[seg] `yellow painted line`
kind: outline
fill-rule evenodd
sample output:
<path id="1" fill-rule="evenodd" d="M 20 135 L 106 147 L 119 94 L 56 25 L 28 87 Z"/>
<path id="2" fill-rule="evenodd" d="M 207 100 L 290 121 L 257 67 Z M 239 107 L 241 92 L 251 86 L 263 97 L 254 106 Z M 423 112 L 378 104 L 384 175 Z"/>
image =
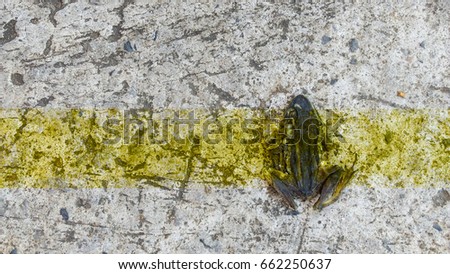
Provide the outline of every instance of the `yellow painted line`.
<path id="1" fill-rule="evenodd" d="M 269 114 L 261 110 L 239 109 L 210 112 L 203 110 L 166 111 L 154 113 L 148 110 L 137 110 L 127 111 L 111 109 L 102 110 L 84 109 L 0 109 L 0 188 L 26 187 L 39 188 L 60 188 L 137 187 L 148 185 L 169 187 L 172 183 L 189 182 L 223 185 L 246 185 L 261 179 L 268 182 L 267 168 L 270 164 L 270 157 L 267 151 L 267 141 L 274 136 L 281 113 Z M 354 153 L 358 154 L 357 173 L 352 182 L 356 184 L 389 187 L 433 187 L 450 186 L 450 111 L 446 109 L 416 110 L 319 111 L 325 122 L 327 150 L 322 153 L 323 164 L 352 165 Z M 258 183 L 263 188 L 268 184 Z"/>

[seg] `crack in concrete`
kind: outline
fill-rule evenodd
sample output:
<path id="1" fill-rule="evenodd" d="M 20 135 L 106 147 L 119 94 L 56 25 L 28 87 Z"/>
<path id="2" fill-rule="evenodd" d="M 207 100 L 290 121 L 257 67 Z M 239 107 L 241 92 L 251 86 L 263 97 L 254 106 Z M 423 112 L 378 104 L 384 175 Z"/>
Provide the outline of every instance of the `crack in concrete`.
<path id="1" fill-rule="evenodd" d="M 394 108 L 405 109 L 410 109 L 410 107 L 404 106 L 401 105 L 381 98 L 377 98 L 371 95 L 360 95 L 356 96 L 353 96 L 354 99 L 361 100 L 366 100 L 371 101 L 378 102 L 382 104 L 390 106 Z"/>
<path id="2" fill-rule="evenodd" d="M 213 248 L 209 245 L 205 243 L 204 239 L 200 239 L 200 241 L 203 245 L 204 247 L 208 249 L 212 249 Z"/>
<path id="3" fill-rule="evenodd" d="M 76 0 L 70 0 L 67 4 L 66 2 L 65 4 L 63 0 L 42 0 L 40 1 L 38 0 L 34 2 L 40 6 L 46 7 L 50 9 L 50 13 L 48 16 L 49 20 L 53 25 L 55 28 L 58 24 L 55 18 L 56 13 L 63 9 L 70 4 L 75 3 L 78 1 Z"/>
<path id="4" fill-rule="evenodd" d="M 303 247 L 305 236 L 306 231 L 308 228 L 308 226 L 310 211 L 308 210 L 305 217 L 305 221 L 303 223 L 303 227 L 302 232 L 300 238 L 299 244 L 297 250 L 296 254 L 300 254 Z"/>
<path id="5" fill-rule="evenodd" d="M 124 16 L 124 11 L 127 7 L 128 5 L 133 4 L 134 4 L 134 0 L 124 0 L 124 1 L 121 6 L 113 10 L 118 14 L 120 20 L 118 24 L 114 26 L 113 27 L 113 34 L 111 34 L 107 39 L 111 42 L 115 42 L 119 40 L 123 35 L 122 30 L 123 32 L 123 25 L 125 21 Z"/>

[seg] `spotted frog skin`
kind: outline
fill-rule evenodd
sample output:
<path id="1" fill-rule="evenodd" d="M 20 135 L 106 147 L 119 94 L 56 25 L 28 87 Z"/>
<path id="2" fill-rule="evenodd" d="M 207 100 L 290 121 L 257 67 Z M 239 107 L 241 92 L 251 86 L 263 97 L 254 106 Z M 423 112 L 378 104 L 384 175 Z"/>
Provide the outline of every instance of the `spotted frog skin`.
<path id="1" fill-rule="evenodd" d="M 352 168 L 346 169 L 338 166 L 322 167 L 320 161 L 321 144 L 320 140 L 322 124 L 320 117 L 308 99 L 304 95 L 299 95 L 295 97 L 286 110 L 284 119 L 280 127 L 282 133 L 282 137 L 278 147 L 270 149 L 273 167 L 270 170 L 273 187 L 284 199 L 291 208 L 296 209 L 294 198 L 298 197 L 304 200 L 317 196 L 320 192 L 320 196 L 314 206 L 318 211 L 336 201 L 340 193 L 350 180 L 356 171 Z"/>

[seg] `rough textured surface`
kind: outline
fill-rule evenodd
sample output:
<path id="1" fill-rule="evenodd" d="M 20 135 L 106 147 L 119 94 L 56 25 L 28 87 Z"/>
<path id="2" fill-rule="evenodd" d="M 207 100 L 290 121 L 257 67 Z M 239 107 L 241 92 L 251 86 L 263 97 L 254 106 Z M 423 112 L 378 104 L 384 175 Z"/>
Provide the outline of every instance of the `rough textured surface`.
<path id="1" fill-rule="evenodd" d="M 371 189 L 356 187 L 346 190 L 338 202 L 320 212 L 314 211 L 311 203 L 300 204 L 300 214 L 296 215 L 281 205 L 280 199 L 267 193 L 266 189 L 220 189 L 204 187 L 192 187 L 185 191 L 183 198 L 179 199 L 177 190 L 138 189 L 76 190 L 2 190 L 0 200 L 1 226 L 0 230 L 2 251 L 7 254 L 15 248 L 20 253 L 102 253 L 207 253 L 212 252 L 231 253 L 298 253 L 409 253 L 414 252 L 437 253 L 449 251 L 449 230 L 450 198 L 443 198 L 443 190 L 405 189 Z"/>
<path id="2" fill-rule="evenodd" d="M 339 3 L 289 4 L 248 1 L 244 4 L 213 2 L 202 4 L 153 4 L 148 1 L 2 1 L 0 13 L 0 108 L 94 108 L 185 108 L 284 107 L 293 94 L 306 93 L 319 107 L 350 108 L 448 108 L 450 101 L 449 54 L 449 1 L 406 1 L 402 4 L 381 4 L 347 5 Z M 4 253 L 117 252 L 217 252 L 438 253 L 450 253 L 450 189 L 399 189 L 352 187 L 346 189 L 338 202 L 320 212 L 311 210 L 311 203 L 301 204 L 298 216 L 283 207 L 278 197 L 260 188 L 226 189 L 209 186 L 190 186 L 186 191 L 153 189 L 82 189 L 74 190 L 0 189 L 0 251 Z"/>

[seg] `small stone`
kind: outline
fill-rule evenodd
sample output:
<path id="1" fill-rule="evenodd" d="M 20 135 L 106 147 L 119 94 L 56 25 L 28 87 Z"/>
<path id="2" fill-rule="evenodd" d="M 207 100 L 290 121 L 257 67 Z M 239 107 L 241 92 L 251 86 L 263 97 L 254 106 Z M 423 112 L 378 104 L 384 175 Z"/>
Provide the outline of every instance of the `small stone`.
<path id="1" fill-rule="evenodd" d="M 18 37 L 18 34 L 16 30 L 16 25 L 17 21 L 13 19 L 3 25 L 3 34 L 1 38 L 0 36 L 0 46 L 12 41 L 13 40 Z"/>
<path id="2" fill-rule="evenodd" d="M 13 73 L 11 76 L 11 80 L 14 85 L 19 86 L 23 85 L 24 84 L 23 75 L 19 73 Z"/>
<path id="3" fill-rule="evenodd" d="M 130 41 L 127 41 L 124 45 L 124 50 L 128 52 L 132 52 L 136 50 L 136 46 L 133 47 Z"/>
<path id="4" fill-rule="evenodd" d="M 419 46 L 423 48 L 425 48 L 425 41 L 421 41 L 423 42 L 419 43 Z"/>
<path id="5" fill-rule="evenodd" d="M 330 82 L 331 85 L 333 85 L 339 80 L 337 79 L 332 79 Z"/>
<path id="6" fill-rule="evenodd" d="M 399 90 L 398 92 L 397 90 L 397 96 L 403 98 L 405 98 L 406 94 L 404 91 Z"/>
<path id="7" fill-rule="evenodd" d="M 357 51 L 359 47 L 358 42 L 356 39 L 352 38 L 349 42 L 349 47 L 351 52 L 353 52 Z"/>
<path id="8" fill-rule="evenodd" d="M 69 216 L 68 212 L 66 208 L 61 208 L 60 211 L 60 215 L 61 215 L 63 220 L 66 221 L 67 221 L 69 220 Z"/>
<path id="9" fill-rule="evenodd" d="M 324 35 L 323 37 L 322 35 L 321 42 L 323 45 L 324 45 L 330 42 L 332 39 L 331 37 Z"/>
<path id="10" fill-rule="evenodd" d="M 440 232 L 442 231 L 442 230 L 441 226 L 437 223 L 434 223 L 433 226 L 433 228 Z"/>
<path id="11" fill-rule="evenodd" d="M 350 64 L 355 65 L 357 64 L 357 60 L 354 58 L 353 57 L 350 61 Z"/>
<path id="12" fill-rule="evenodd" d="M 17 254 L 18 253 L 16 248 L 13 248 L 10 252 L 10 254 Z"/>

